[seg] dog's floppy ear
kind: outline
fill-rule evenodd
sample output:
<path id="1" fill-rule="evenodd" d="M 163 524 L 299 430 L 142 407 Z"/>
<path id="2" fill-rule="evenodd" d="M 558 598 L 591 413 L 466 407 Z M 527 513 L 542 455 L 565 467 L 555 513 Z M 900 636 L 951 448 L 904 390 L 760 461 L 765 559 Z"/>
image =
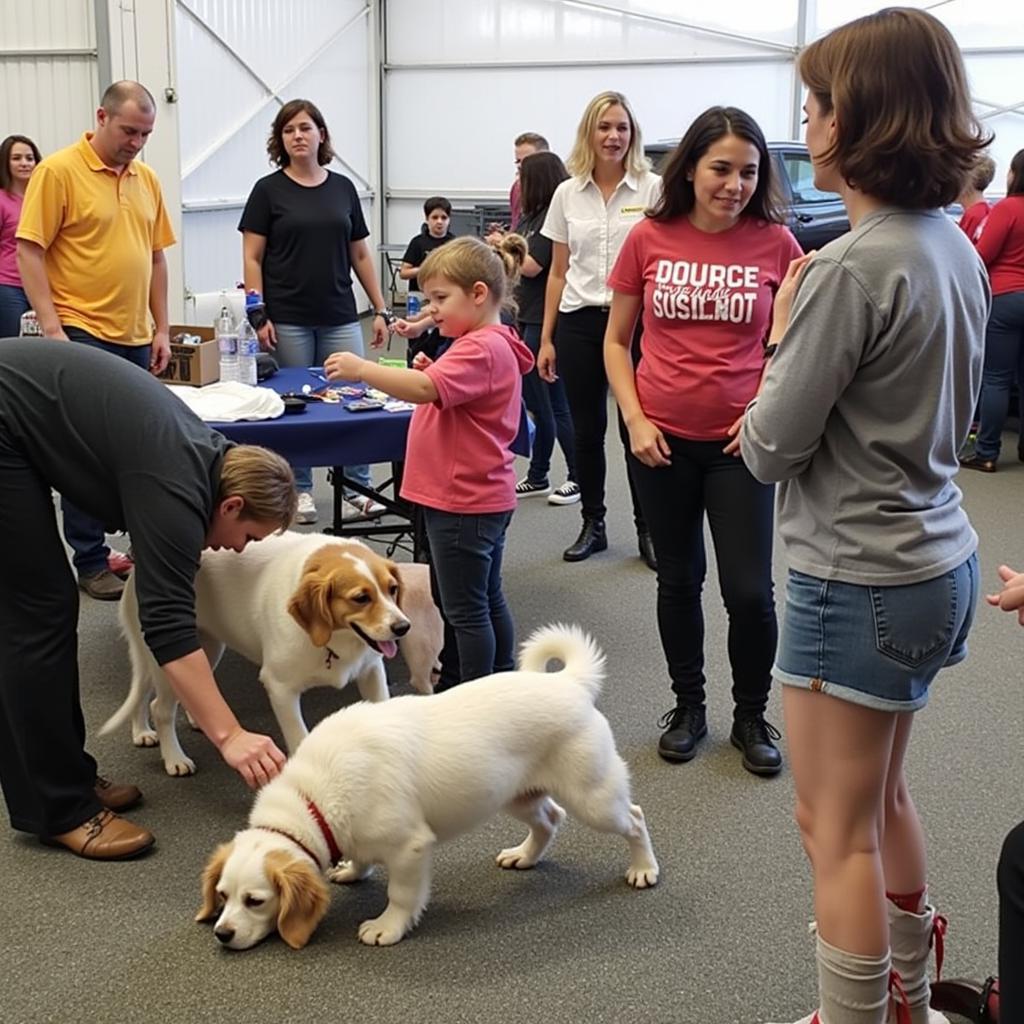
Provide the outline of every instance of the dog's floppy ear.
<path id="1" fill-rule="evenodd" d="M 306 860 L 298 860 L 282 851 L 271 851 L 265 857 L 265 867 L 268 878 L 280 892 L 277 929 L 283 940 L 293 949 L 303 948 L 326 912 L 329 902 L 329 893 L 326 885 L 318 872 Z"/>
<path id="2" fill-rule="evenodd" d="M 404 609 L 404 603 L 406 592 L 406 585 L 399 565 L 395 562 L 390 560 L 386 560 L 385 564 L 388 571 L 398 586 L 398 592 L 395 597 L 395 602 L 399 608 Z"/>
<path id="3" fill-rule="evenodd" d="M 310 566 L 304 574 L 298 587 L 287 605 L 287 611 L 302 629 L 306 631 L 315 646 L 323 648 L 327 645 L 334 630 L 334 624 L 330 609 L 331 585 L 330 578 Z"/>
<path id="4" fill-rule="evenodd" d="M 234 843 L 226 843 L 218 847 L 211 856 L 203 872 L 201 881 L 203 901 L 202 905 L 195 917 L 195 922 L 205 922 L 216 916 L 219 908 L 216 887 L 220 879 L 224 865 L 232 850 Z"/>

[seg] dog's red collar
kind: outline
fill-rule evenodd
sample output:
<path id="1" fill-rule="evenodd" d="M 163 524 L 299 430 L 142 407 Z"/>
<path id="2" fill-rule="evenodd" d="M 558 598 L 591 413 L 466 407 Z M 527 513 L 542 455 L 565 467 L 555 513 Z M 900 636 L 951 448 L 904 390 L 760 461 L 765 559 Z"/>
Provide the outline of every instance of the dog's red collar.
<path id="1" fill-rule="evenodd" d="M 269 826 L 255 826 L 260 829 L 278 834 L 290 840 L 312 859 L 318 867 L 322 871 L 341 860 L 343 855 L 324 815 L 311 799 L 306 799 L 307 807 L 318 826 L 328 848 L 329 860 L 326 866 L 321 863 L 320 858 L 313 853 L 308 846 L 291 833 L 283 829 Z"/>

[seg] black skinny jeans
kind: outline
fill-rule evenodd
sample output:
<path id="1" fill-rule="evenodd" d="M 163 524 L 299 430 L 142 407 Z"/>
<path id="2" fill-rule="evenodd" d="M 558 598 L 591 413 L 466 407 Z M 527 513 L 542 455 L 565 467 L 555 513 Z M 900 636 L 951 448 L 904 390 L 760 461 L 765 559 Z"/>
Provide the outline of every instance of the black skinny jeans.
<path id="1" fill-rule="evenodd" d="M 671 467 L 650 468 L 630 453 L 627 457 L 654 545 L 658 566 L 658 625 L 673 690 L 680 705 L 703 706 L 705 702 L 704 623 L 700 596 L 707 570 L 703 526 L 706 511 L 713 539 L 722 595 L 728 615 L 728 651 L 733 677 L 732 693 L 737 717 L 762 714 L 767 704 L 777 640 L 777 624 L 773 594 L 772 561 L 774 487 L 757 482 L 741 460 L 722 453 L 726 441 L 692 441 L 665 434 L 671 450 Z"/>
<path id="2" fill-rule="evenodd" d="M 572 313 L 559 313 L 555 330 L 556 370 L 564 382 L 574 428 L 577 480 L 581 494 L 581 510 L 584 518 L 604 519 L 606 513 L 605 498 L 606 467 L 605 438 L 607 427 L 608 385 L 603 356 L 603 342 L 608 319 L 608 308 L 585 307 Z M 635 523 L 638 533 L 646 532 L 646 526 L 627 458 L 627 474 Z M 619 434 L 628 453 L 628 433 L 619 414 Z M 634 363 L 638 346 L 634 338 Z"/>
<path id="3" fill-rule="evenodd" d="M 1024 1020 L 1024 976 L 1020 974 L 1021 952 L 1024 948 L 1024 822 L 1020 822 L 1007 836 L 1004 842 L 998 868 L 999 912 L 999 949 L 1000 1019 L 1008 1024 Z"/>

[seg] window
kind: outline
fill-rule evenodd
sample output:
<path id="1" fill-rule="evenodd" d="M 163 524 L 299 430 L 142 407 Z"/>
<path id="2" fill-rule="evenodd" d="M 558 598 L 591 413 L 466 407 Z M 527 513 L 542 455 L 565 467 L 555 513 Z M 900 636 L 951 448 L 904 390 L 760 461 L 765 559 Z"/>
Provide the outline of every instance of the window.
<path id="1" fill-rule="evenodd" d="M 794 202 L 807 203 L 835 201 L 838 197 L 835 192 L 821 191 L 815 187 L 813 181 L 813 166 L 809 156 L 804 153 L 791 153 L 782 154 L 783 162 L 792 187 Z"/>

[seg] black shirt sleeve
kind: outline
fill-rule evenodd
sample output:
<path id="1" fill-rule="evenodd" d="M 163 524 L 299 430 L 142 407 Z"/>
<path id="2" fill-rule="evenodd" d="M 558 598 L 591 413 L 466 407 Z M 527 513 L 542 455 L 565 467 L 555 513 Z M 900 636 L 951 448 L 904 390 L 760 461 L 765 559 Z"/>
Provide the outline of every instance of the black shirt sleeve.
<path id="1" fill-rule="evenodd" d="M 261 235 L 265 237 L 269 235 L 271 224 L 271 213 L 266 184 L 267 179 L 263 178 L 256 182 L 246 202 L 238 227 L 238 231 L 246 231 Z"/>

